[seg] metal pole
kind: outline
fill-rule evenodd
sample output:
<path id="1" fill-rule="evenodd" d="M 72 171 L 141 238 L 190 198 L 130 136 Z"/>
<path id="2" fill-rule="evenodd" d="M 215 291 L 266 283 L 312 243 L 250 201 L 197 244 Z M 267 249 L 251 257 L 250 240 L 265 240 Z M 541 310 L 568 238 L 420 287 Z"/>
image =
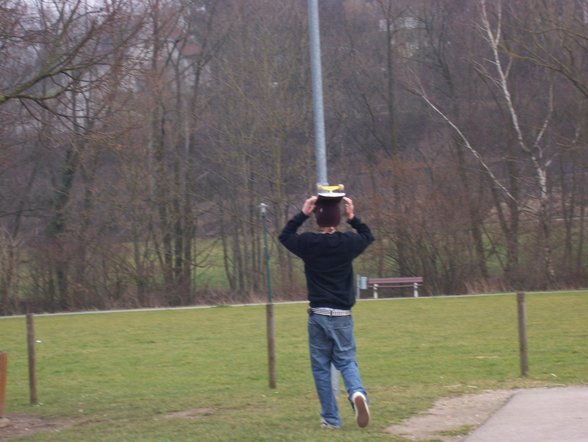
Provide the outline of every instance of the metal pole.
<path id="1" fill-rule="evenodd" d="M 275 326 L 273 308 L 272 292 L 270 268 L 267 234 L 267 211 L 268 205 L 262 202 L 259 206 L 261 214 L 263 226 L 264 251 L 266 270 L 266 280 L 268 295 L 268 302 L 266 305 L 266 323 L 267 337 L 268 359 L 269 381 L 269 387 L 273 389 L 277 388 L 276 373 L 275 338 Z"/>
<path id="2" fill-rule="evenodd" d="M 320 28 L 318 6 L 318 0 L 308 0 L 308 17 L 309 39 L 313 101 L 313 107 L 315 139 L 315 154 L 317 174 L 317 185 L 328 185 L 325 132 L 321 60 L 320 37 Z M 339 375 L 338 371 L 332 364 L 331 369 L 331 378 L 333 391 L 336 397 L 339 392 Z"/>
<path id="3" fill-rule="evenodd" d="M 318 4 L 318 0 L 308 0 L 308 18 L 311 71 L 313 99 L 314 128 L 315 132 L 315 151 L 317 174 L 317 184 L 322 185 L 328 185 L 326 154 L 325 132 L 322 83 L 321 59 L 319 21 Z"/>

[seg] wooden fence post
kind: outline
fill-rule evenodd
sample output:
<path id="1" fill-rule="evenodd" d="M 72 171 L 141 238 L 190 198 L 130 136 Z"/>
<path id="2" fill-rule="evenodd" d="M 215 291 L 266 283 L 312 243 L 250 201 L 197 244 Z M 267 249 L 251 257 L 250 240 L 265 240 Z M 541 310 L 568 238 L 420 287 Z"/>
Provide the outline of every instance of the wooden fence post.
<path id="1" fill-rule="evenodd" d="M 276 366 L 275 343 L 275 327 L 274 316 L 273 303 L 269 302 L 266 305 L 266 325 L 267 335 L 268 357 L 269 381 L 269 388 L 273 389 L 277 388 Z"/>
<path id="2" fill-rule="evenodd" d="M 0 421 L 5 417 L 5 400 L 6 396 L 5 394 L 6 390 L 7 376 L 7 367 L 8 353 L 6 352 L 0 351 Z"/>
<path id="3" fill-rule="evenodd" d="M 35 334 L 33 316 L 31 313 L 27 313 L 26 316 L 27 340 L 28 354 L 29 382 L 30 396 L 30 404 L 34 405 L 38 404 L 37 392 L 36 383 L 36 367 L 35 344 Z"/>
<path id="4" fill-rule="evenodd" d="M 525 295 L 524 292 L 518 292 L 517 296 L 518 326 L 519 342 L 520 364 L 521 376 L 525 377 L 528 376 L 529 369 L 528 364 L 528 351 L 526 329 Z"/>

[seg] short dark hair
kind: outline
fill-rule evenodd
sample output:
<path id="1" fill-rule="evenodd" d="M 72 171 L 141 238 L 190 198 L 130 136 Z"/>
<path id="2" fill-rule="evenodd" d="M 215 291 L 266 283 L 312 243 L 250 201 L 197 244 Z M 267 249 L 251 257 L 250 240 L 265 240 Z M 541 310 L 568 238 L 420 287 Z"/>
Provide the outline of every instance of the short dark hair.
<path id="1" fill-rule="evenodd" d="M 317 224 L 321 227 L 334 227 L 339 225 L 341 218 L 340 202 L 343 198 L 343 194 L 338 193 L 333 195 L 327 194 L 319 194 L 316 202 L 314 211 Z"/>

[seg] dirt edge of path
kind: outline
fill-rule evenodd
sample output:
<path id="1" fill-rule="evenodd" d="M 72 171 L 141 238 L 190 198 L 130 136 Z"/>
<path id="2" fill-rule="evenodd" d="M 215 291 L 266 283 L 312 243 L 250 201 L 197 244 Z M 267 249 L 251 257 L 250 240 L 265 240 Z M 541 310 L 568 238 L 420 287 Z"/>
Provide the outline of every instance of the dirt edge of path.
<path id="1" fill-rule="evenodd" d="M 455 442 L 462 441 L 474 430 L 482 424 L 495 412 L 500 408 L 515 394 L 517 390 L 490 390 L 475 394 L 468 394 L 456 397 L 442 398 L 437 401 L 432 408 L 418 415 L 411 417 L 400 423 L 387 427 L 385 431 L 390 434 L 414 441 L 419 441 L 435 439 L 444 442 Z"/>

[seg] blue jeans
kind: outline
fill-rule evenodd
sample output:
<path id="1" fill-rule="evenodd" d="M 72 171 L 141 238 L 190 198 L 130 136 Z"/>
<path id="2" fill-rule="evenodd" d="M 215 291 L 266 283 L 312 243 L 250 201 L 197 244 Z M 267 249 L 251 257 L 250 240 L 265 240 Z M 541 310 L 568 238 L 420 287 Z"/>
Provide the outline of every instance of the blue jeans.
<path id="1" fill-rule="evenodd" d="M 329 425 L 340 426 L 341 422 L 336 399 L 333 389 L 331 374 L 331 363 L 341 372 L 349 400 L 357 390 L 367 396 L 361 380 L 357 362 L 355 356 L 356 347 L 353 330 L 353 321 L 352 316 L 324 316 L 310 313 L 308 321 L 309 346 L 311 365 L 317 392 L 321 405 L 321 416 Z"/>

